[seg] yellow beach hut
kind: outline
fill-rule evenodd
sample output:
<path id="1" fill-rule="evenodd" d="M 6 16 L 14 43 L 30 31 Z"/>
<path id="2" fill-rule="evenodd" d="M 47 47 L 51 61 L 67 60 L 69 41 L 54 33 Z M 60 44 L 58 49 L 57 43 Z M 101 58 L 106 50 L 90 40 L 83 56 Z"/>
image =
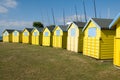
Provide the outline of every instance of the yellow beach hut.
<path id="1" fill-rule="evenodd" d="M 12 42 L 14 42 L 18 43 L 22 42 L 22 31 L 20 30 L 14 30 L 12 33 Z"/>
<path id="2" fill-rule="evenodd" d="M 67 50 L 73 51 L 76 52 L 82 52 L 83 50 L 83 34 L 82 30 L 85 25 L 85 22 L 71 22 L 69 26 L 68 25 L 68 30 L 67 43 Z"/>
<path id="3" fill-rule="evenodd" d="M 43 28 L 34 28 L 31 33 L 32 33 L 32 40 L 31 44 L 36 45 L 42 45 L 42 34 Z"/>
<path id="4" fill-rule="evenodd" d="M 12 32 L 15 31 L 11 29 L 7 29 L 5 30 L 4 30 L 2 34 L 3 38 L 3 42 L 12 42 Z"/>
<path id="5" fill-rule="evenodd" d="M 116 35 L 114 39 L 114 57 L 113 61 L 114 65 L 119 66 L 120 68 L 120 12 L 115 18 L 111 24 L 110 24 L 109 28 L 112 29 L 116 29 Z"/>
<path id="6" fill-rule="evenodd" d="M 31 31 L 34 29 L 32 28 L 25 28 L 22 33 L 22 43 L 31 43 Z"/>
<path id="7" fill-rule="evenodd" d="M 43 37 L 42 42 L 42 46 L 52 46 L 52 42 L 53 40 L 52 41 L 53 37 L 51 36 L 53 36 L 52 32 L 55 27 L 56 26 L 47 26 L 49 27 L 45 27 L 43 31 Z"/>
<path id="8" fill-rule="evenodd" d="M 97 59 L 109 59 L 113 58 L 114 42 L 115 30 L 113 29 L 110 30 L 109 27 L 110 23 L 114 20 L 110 19 L 96 18 L 91 18 L 88 22 L 83 29 L 84 35 L 83 50 L 83 54 Z"/>
<path id="9" fill-rule="evenodd" d="M 51 46 L 58 48 L 66 48 L 67 46 L 67 26 L 59 25 L 60 26 L 56 26 L 53 31 L 53 45 Z"/>

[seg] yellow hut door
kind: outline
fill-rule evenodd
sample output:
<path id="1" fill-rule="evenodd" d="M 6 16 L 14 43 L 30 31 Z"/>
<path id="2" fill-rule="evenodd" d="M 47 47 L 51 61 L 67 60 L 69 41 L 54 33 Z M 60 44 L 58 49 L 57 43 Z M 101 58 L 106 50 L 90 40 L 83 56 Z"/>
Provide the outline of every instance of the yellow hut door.
<path id="1" fill-rule="evenodd" d="M 34 31 L 32 38 L 33 36 L 33 42 L 32 40 L 33 44 L 38 45 L 39 45 L 39 34 L 37 33 L 40 33 L 36 31 L 35 33 Z"/>
<path id="2" fill-rule="evenodd" d="M 99 29 L 98 31 L 96 27 L 90 27 L 90 29 L 89 27 L 87 31 L 86 29 L 84 40 L 84 50 L 83 50 L 85 55 L 87 55 L 95 58 L 99 58 L 100 54 L 100 38 L 98 34 Z"/>
<path id="3" fill-rule="evenodd" d="M 120 22 L 119 22 L 116 27 L 116 37 L 114 39 L 114 65 L 119 66 L 120 66 Z"/>
<path id="4" fill-rule="evenodd" d="M 23 39 L 23 43 L 29 43 L 29 36 L 28 32 L 24 32 L 24 34 L 22 35 L 24 35 Z"/>
<path id="5" fill-rule="evenodd" d="M 56 38 L 55 39 L 56 47 L 61 48 L 62 48 L 62 34 L 60 34 L 60 30 L 56 30 Z"/>
<path id="6" fill-rule="evenodd" d="M 17 31 L 15 31 L 13 35 L 13 42 L 19 42 L 19 36 Z"/>
<path id="7" fill-rule="evenodd" d="M 45 32 L 43 38 L 43 45 L 46 46 L 50 46 L 50 37 L 49 32 Z"/>
<path id="8" fill-rule="evenodd" d="M 5 42 L 9 42 L 9 34 L 6 30 L 5 33 L 3 35 L 3 41 Z"/>
<path id="9" fill-rule="evenodd" d="M 120 66 L 120 38 L 115 38 L 114 49 L 114 64 Z"/>

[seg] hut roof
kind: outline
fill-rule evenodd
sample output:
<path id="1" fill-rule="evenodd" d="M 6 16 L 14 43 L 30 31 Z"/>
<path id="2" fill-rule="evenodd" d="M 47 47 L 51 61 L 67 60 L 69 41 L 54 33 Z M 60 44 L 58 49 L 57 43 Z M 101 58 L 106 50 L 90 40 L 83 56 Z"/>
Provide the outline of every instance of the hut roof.
<path id="1" fill-rule="evenodd" d="M 35 28 L 40 32 L 42 32 L 44 28 Z"/>
<path id="2" fill-rule="evenodd" d="M 24 28 L 26 29 L 30 32 L 34 29 L 32 28 Z"/>
<path id="3" fill-rule="evenodd" d="M 114 19 L 110 25 L 109 26 L 110 29 L 115 27 L 115 26 L 120 20 L 120 12 Z"/>
<path id="4" fill-rule="evenodd" d="M 15 31 L 22 32 L 22 30 L 13 30 Z"/>
<path id="5" fill-rule="evenodd" d="M 91 21 L 92 21 L 97 25 L 99 25 L 97 26 L 101 29 L 109 29 L 109 27 L 110 23 L 114 20 L 113 19 L 109 19 L 101 18 L 91 18 L 84 27 L 83 30 L 83 32 Z"/>
<path id="6" fill-rule="evenodd" d="M 110 23 L 114 20 L 112 19 L 107 19 L 95 18 L 91 18 L 103 29 L 109 29 L 109 27 Z"/>
<path id="7" fill-rule="evenodd" d="M 65 25 L 59 25 L 59 26 L 62 30 L 62 31 L 66 32 L 68 27 L 67 25 L 63 26 Z"/>
<path id="8" fill-rule="evenodd" d="M 85 26 L 86 22 L 81 22 L 77 21 L 79 22 L 72 22 L 75 23 L 79 28 L 83 28 Z"/>
<path id="9" fill-rule="evenodd" d="M 47 28 L 52 32 L 55 27 L 56 26 L 48 26 Z"/>
<path id="10" fill-rule="evenodd" d="M 9 33 L 11 33 L 15 30 L 13 29 L 5 29 L 4 32 L 7 31 Z"/>

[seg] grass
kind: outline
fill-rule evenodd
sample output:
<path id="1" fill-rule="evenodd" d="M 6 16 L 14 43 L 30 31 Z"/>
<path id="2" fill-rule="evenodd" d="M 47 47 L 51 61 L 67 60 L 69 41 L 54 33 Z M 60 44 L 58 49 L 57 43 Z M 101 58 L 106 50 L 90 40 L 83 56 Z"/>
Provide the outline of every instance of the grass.
<path id="1" fill-rule="evenodd" d="M 88 57 L 84 56 L 80 53 L 76 53 L 68 51 L 64 49 L 60 49 L 48 47 L 44 47 L 32 45 L 16 43 L 4 43 L 0 42 L 0 80 L 120 80 L 120 70 L 117 69 L 113 66 L 112 61 L 104 61 L 98 60 Z"/>

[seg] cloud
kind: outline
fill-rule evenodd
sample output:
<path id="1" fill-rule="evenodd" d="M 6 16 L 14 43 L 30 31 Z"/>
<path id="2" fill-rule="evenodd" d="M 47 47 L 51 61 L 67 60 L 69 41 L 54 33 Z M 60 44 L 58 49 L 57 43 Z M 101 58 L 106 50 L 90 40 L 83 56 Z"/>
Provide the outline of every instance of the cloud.
<path id="1" fill-rule="evenodd" d="M 72 16 L 68 16 L 65 18 L 66 24 L 67 22 L 76 21 L 76 15 L 70 15 Z M 77 15 L 78 19 L 78 21 L 85 21 L 85 19 L 84 15 Z M 59 23 L 63 23 L 63 18 L 61 18 L 57 20 Z M 89 18 L 87 15 L 87 20 Z"/>
<path id="2" fill-rule="evenodd" d="M 25 27 L 26 26 L 27 27 L 32 26 L 33 21 L 32 23 L 32 21 L 9 21 L 1 20 L 0 23 L 0 28 L 2 26 L 10 28 L 8 27 Z"/>
<path id="3" fill-rule="evenodd" d="M 4 0 L 4 4 L 2 4 L 6 7 L 10 8 L 14 8 L 18 5 L 17 4 L 16 0 Z"/>
<path id="4" fill-rule="evenodd" d="M 6 13 L 7 13 L 10 8 L 15 8 L 17 5 L 17 1 L 15 0 L 0 0 L 0 13 L 3 13 L 1 14 Z"/>
<path id="5" fill-rule="evenodd" d="M 32 26 L 33 22 L 31 21 L 9 21 L 1 20 L 0 23 L 0 36 L 2 32 L 6 29 L 13 29 L 22 30 L 26 27 L 30 28 L 34 26 Z"/>
<path id="6" fill-rule="evenodd" d="M 0 13 L 7 13 L 8 11 L 8 9 L 2 6 L 0 6 Z"/>

